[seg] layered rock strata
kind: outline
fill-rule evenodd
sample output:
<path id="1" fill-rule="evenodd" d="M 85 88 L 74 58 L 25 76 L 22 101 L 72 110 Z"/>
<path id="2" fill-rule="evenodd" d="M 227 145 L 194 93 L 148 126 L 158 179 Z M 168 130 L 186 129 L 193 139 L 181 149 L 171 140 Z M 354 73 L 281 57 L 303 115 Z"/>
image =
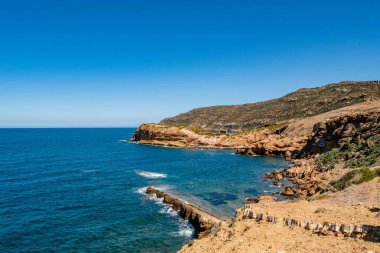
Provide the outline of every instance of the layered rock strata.
<path id="1" fill-rule="evenodd" d="M 281 223 L 286 226 L 293 227 L 300 227 L 322 235 L 333 235 L 337 236 L 341 234 L 345 236 L 359 238 L 370 238 L 373 240 L 380 240 L 380 226 L 364 225 L 344 224 L 325 222 L 322 223 L 310 221 L 302 221 L 295 219 L 286 217 L 282 218 L 275 216 L 263 213 L 258 213 L 249 208 L 243 208 L 241 217 L 244 219 L 252 219 L 258 222 L 261 221 L 266 221 L 270 223 Z"/>

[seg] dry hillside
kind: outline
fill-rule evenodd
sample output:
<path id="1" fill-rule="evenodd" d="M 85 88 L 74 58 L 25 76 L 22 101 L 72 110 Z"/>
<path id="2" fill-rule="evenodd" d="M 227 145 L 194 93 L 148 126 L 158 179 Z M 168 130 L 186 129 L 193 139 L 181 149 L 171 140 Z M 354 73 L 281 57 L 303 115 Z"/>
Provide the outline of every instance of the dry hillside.
<path id="1" fill-rule="evenodd" d="M 209 131 L 218 132 L 222 130 L 241 131 L 263 126 L 273 125 L 278 122 L 287 121 L 291 119 L 309 117 L 351 105 L 362 102 L 380 99 L 380 81 L 360 81 L 356 82 L 348 81 L 328 85 L 316 88 L 304 88 L 279 98 L 257 103 L 238 105 L 214 106 L 195 109 L 171 118 L 164 119 L 160 123 L 167 125 L 178 126 L 189 126 L 204 129 Z"/>

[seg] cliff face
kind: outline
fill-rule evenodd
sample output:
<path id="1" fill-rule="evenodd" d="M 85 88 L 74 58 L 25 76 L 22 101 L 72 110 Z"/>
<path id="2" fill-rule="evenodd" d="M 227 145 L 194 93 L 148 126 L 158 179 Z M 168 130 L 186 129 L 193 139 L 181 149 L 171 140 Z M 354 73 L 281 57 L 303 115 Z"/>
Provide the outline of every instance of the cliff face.
<path id="1" fill-rule="evenodd" d="M 312 133 L 304 148 L 299 152 L 301 153 L 297 156 L 301 158 L 314 155 L 320 153 L 328 152 L 334 148 L 338 148 L 344 145 L 354 144 L 356 145 L 360 144 L 371 145 L 369 142 L 371 137 L 380 134 L 380 112 L 376 111 L 354 115 L 347 115 L 325 122 L 320 122 L 315 125 Z"/>
<path id="2" fill-rule="evenodd" d="M 157 124 L 142 124 L 137 130 L 134 135 L 130 140 L 142 144 L 178 147 L 214 148 L 219 149 L 238 149 L 238 153 L 251 155 L 255 154 L 278 155 L 290 156 L 293 152 L 301 149 L 306 142 L 306 136 L 298 136 L 288 137 L 273 133 L 277 130 L 264 129 L 240 134 L 228 135 L 225 134 L 213 135 L 198 134 L 187 128 L 183 128 L 168 126 Z"/>
<path id="3" fill-rule="evenodd" d="M 357 133 L 363 133 L 368 129 L 377 130 L 376 122 L 380 108 L 380 104 L 377 100 L 346 107 L 311 117 L 266 127 L 251 130 L 236 134 L 218 134 L 203 132 L 198 132 L 191 128 L 185 127 L 168 126 L 160 124 L 144 124 L 140 126 L 130 140 L 143 144 L 180 147 L 222 148 L 238 149 L 237 153 L 251 155 L 257 154 L 274 155 L 281 155 L 287 157 L 305 157 L 315 152 L 322 137 L 326 133 L 321 129 L 329 128 L 326 139 L 331 139 L 333 135 L 341 134 L 346 135 L 358 125 Z M 339 139 L 336 135 L 335 142 Z"/>
<path id="4" fill-rule="evenodd" d="M 279 98 L 257 103 L 240 105 L 222 106 L 216 106 L 200 108 L 179 115 L 171 118 L 164 119 L 160 123 L 173 126 L 185 126 L 194 127 L 212 132 L 229 131 L 242 131 L 264 126 L 273 125 L 281 121 L 286 121 L 299 118 L 309 117 L 348 106 L 367 101 L 380 100 L 380 81 L 369 81 L 367 82 L 344 82 L 326 85 L 322 87 L 307 89 L 302 89 Z"/>

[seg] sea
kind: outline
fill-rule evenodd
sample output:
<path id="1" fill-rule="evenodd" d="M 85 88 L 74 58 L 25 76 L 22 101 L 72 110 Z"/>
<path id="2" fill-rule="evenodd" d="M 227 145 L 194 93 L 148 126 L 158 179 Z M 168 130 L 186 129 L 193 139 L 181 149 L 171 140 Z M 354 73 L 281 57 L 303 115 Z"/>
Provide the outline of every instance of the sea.
<path id="1" fill-rule="evenodd" d="M 162 200 L 143 194 L 147 186 L 154 186 L 215 215 L 228 219 L 233 217 L 235 209 L 243 206 L 245 198 L 275 193 L 281 190 L 262 179 L 263 174 L 268 171 L 290 167 L 284 159 L 276 157 L 235 155 L 233 150 L 224 150 L 172 148 L 142 145 L 128 142 L 136 128 L 54 128 L 50 129 L 0 129 L 0 252 L 176 252 L 186 243 L 193 239 L 194 231 L 191 225 L 179 217 L 176 211 L 161 202 Z"/>

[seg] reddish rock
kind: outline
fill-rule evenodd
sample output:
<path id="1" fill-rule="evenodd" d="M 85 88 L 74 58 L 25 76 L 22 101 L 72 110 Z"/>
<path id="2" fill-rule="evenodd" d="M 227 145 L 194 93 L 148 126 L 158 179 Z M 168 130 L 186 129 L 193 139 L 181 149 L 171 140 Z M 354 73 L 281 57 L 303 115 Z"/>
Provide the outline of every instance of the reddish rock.
<path id="1" fill-rule="evenodd" d="M 292 187 L 288 186 L 286 186 L 285 189 L 281 194 L 285 196 L 294 196 L 295 194 L 295 193 Z"/>

